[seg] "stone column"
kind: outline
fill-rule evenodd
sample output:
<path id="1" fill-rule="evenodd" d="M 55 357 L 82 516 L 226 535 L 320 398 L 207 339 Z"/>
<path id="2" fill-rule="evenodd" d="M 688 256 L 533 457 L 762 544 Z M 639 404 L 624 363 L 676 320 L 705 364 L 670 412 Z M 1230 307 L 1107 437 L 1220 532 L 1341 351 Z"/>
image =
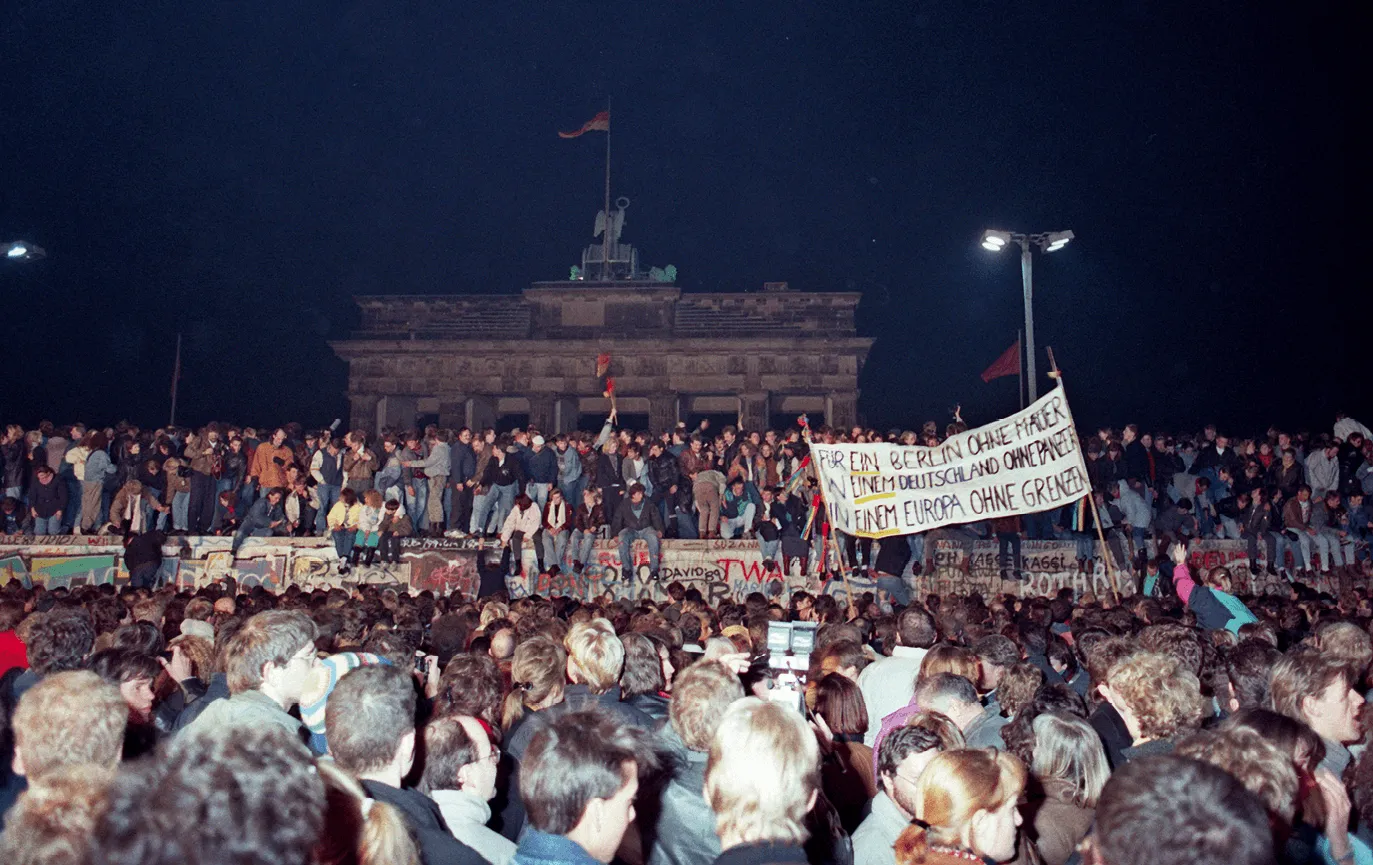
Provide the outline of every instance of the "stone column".
<path id="1" fill-rule="evenodd" d="M 857 392 L 853 391 L 842 391 L 828 393 L 827 400 L 826 423 L 832 427 L 841 428 L 849 428 L 858 423 L 856 407 Z"/>
<path id="2" fill-rule="evenodd" d="M 576 397 L 560 397 L 554 401 L 554 433 L 565 433 L 575 431 L 578 423 L 580 403 Z"/>
<path id="3" fill-rule="evenodd" d="M 465 398 L 459 397 L 448 397 L 440 399 L 439 410 L 439 426 L 451 428 L 455 431 L 463 426 L 467 426 L 467 402 Z"/>
<path id="4" fill-rule="evenodd" d="M 760 430 L 766 428 L 769 420 L 770 398 L 769 392 L 762 391 L 745 393 L 740 395 L 740 408 L 739 425 L 741 429 L 750 430 Z"/>
<path id="5" fill-rule="evenodd" d="M 530 395 L 529 400 L 529 426 L 535 428 L 544 434 L 554 433 L 555 419 L 555 398 L 550 395 Z"/>
<path id="6" fill-rule="evenodd" d="M 649 428 L 655 432 L 664 431 L 671 431 L 676 425 L 679 419 L 679 406 L 678 395 L 674 393 L 657 395 L 649 397 Z"/>
<path id="7" fill-rule="evenodd" d="M 349 394 L 350 414 L 349 423 L 350 429 L 363 429 L 373 434 L 377 432 L 378 427 L 377 408 L 381 398 L 375 394 Z"/>
<path id="8" fill-rule="evenodd" d="M 467 424 L 474 432 L 479 434 L 481 430 L 494 426 L 496 418 L 496 402 L 491 396 L 474 396 L 468 398 L 466 407 L 467 417 Z"/>

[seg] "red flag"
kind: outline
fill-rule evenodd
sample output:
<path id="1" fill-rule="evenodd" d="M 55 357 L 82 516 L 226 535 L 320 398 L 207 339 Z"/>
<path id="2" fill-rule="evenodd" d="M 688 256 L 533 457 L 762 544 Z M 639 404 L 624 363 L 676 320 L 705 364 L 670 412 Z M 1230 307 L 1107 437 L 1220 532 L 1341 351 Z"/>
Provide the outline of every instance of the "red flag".
<path id="1" fill-rule="evenodd" d="M 605 377 L 610 367 L 611 356 L 608 352 L 597 355 L 596 374 L 597 378 Z"/>
<path id="2" fill-rule="evenodd" d="M 609 110 L 597 113 L 593 118 L 582 125 L 580 129 L 572 132 L 558 131 L 559 137 L 567 139 L 578 137 L 583 134 L 590 131 L 609 131 L 610 117 Z"/>
<path id="3" fill-rule="evenodd" d="M 990 382 L 992 379 L 1019 374 L 1021 370 L 1021 360 L 1020 356 L 1021 350 L 1019 338 L 1015 343 L 1004 352 L 995 362 L 982 372 L 981 377 L 984 382 Z"/>

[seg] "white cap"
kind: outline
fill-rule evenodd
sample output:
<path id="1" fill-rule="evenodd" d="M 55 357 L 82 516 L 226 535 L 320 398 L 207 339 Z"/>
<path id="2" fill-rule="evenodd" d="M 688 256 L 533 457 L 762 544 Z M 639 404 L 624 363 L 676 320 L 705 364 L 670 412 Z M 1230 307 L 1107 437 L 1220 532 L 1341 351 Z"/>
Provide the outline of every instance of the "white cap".
<path id="1" fill-rule="evenodd" d="M 536 434 L 532 440 L 533 445 L 540 446 L 545 444 L 545 440 L 543 436 Z"/>

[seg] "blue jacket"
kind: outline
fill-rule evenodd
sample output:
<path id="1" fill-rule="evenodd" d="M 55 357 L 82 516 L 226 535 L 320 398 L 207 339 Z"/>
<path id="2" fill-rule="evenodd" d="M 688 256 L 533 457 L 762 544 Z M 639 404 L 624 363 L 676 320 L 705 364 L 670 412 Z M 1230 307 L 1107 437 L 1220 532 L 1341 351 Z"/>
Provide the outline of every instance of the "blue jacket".
<path id="1" fill-rule="evenodd" d="M 476 455 L 471 446 L 459 441 L 450 444 L 450 460 L 451 466 L 450 481 L 455 487 L 471 479 L 476 471 Z"/>
<path id="2" fill-rule="evenodd" d="M 85 483 L 102 483 L 118 474 L 118 468 L 111 460 L 107 452 L 102 449 L 94 449 L 86 461 Z"/>
<path id="3" fill-rule="evenodd" d="M 577 843 L 565 837 L 542 832 L 529 827 L 522 835 L 512 862 L 517 864 L 601 864 Z"/>
<path id="4" fill-rule="evenodd" d="M 555 449 L 546 446 L 538 452 L 531 449 L 523 454 L 528 483 L 553 484 L 559 481 L 560 471 L 559 460 Z"/>
<path id="5" fill-rule="evenodd" d="M 269 528 L 272 522 L 284 519 L 284 506 L 280 503 L 273 506 L 268 498 L 264 496 L 253 503 L 240 524 L 239 532 L 245 536 L 256 530 Z"/>

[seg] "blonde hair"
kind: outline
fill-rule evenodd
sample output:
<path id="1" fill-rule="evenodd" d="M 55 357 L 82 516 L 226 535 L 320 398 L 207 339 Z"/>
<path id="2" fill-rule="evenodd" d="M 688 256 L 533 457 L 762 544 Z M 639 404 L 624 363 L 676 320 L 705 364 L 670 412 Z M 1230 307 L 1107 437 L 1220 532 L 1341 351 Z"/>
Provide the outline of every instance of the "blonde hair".
<path id="1" fill-rule="evenodd" d="M 526 710 L 560 700 L 565 687 L 566 654 L 562 647 L 548 637 L 537 635 L 524 640 L 515 650 L 511 668 L 512 689 L 506 697 L 502 710 L 501 727 L 507 732 L 522 718 Z"/>
<path id="2" fill-rule="evenodd" d="M 508 618 L 510 614 L 509 607 L 505 604 L 500 602 L 492 601 L 486 603 L 482 608 L 479 621 L 479 628 L 484 630 L 492 621 L 503 618 Z"/>
<path id="3" fill-rule="evenodd" d="M 723 664 L 718 662 L 700 661 L 689 666 L 675 677 L 669 708 L 670 723 L 687 747 L 695 751 L 708 751 L 721 719 L 728 707 L 745 696 L 739 677 Z"/>
<path id="4" fill-rule="evenodd" d="M 1023 763 L 1012 754 L 991 749 L 962 749 L 942 752 L 934 757 L 922 773 L 916 787 L 914 802 L 916 819 L 922 823 L 908 826 L 895 843 L 897 863 L 925 863 L 929 857 L 931 844 L 962 847 L 964 830 L 979 812 L 993 812 L 1018 799 L 1025 787 L 1027 774 Z"/>
<path id="5" fill-rule="evenodd" d="M 383 504 L 383 497 L 380 491 L 373 489 L 369 489 L 363 495 L 364 502 L 368 507 L 375 508 L 380 508 Z"/>
<path id="6" fill-rule="evenodd" d="M 171 640 L 168 645 L 169 650 L 180 647 L 183 653 L 190 662 L 192 667 L 192 675 L 207 681 L 215 670 L 215 653 L 211 642 L 203 638 L 191 635 L 180 635 Z"/>
<path id="7" fill-rule="evenodd" d="M 4 834 L 0 836 L 0 863 L 19 863 L 78 864 L 92 862 L 91 845 L 98 824 L 105 811 L 108 788 L 114 778 L 113 770 L 105 766 L 70 764 L 38 777 L 30 776 L 29 786 L 5 816 Z"/>
<path id="8" fill-rule="evenodd" d="M 1236 726 L 1222 731 L 1200 731 L 1179 744 L 1175 752 L 1179 756 L 1191 758 L 1214 765 L 1232 776 L 1263 802 L 1270 812 L 1290 824 L 1294 816 L 1299 788 L 1299 780 L 1295 764 L 1290 755 L 1284 753 L 1272 742 L 1252 729 Z M 1312 820 L 1307 813 L 1305 819 Z"/>
<path id="9" fill-rule="evenodd" d="M 91 671 L 81 670 L 51 674 L 25 692 L 15 711 L 12 724 L 16 750 L 22 759 L 25 776 L 36 778 L 68 765 L 85 764 L 114 769 L 120 761 L 129 711 L 119 690 Z"/>
<path id="10" fill-rule="evenodd" d="M 799 845 L 806 841 L 805 817 L 819 784 L 819 749 L 814 735 L 796 709 L 750 696 L 736 701 L 726 710 L 710 746 L 704 785 L 705 799 L 715 813 L 717 834 L 722 838 L 733 836 L 745 843 L 775 841 Z"/>
<path id="11" fill-rule="evenodd" d="M 1100 737 L 1089 723 L 1078 717 L 1057 710 L 1038 715 L 1033 722 L 1034 742 L 1031 772 L 1041 782 L 1055 780 L 1067 784 L 1070 793 L 1067 799 L 1074 805 L 1087 809 L 1095 808 L 1098 798 L 1110 775 L 1110 770 Z"/>
<path id="12" fill-rule="evenodd" d="M 419 853 L 405 820 L 396 808 L 382 801 L 370 800 L 361 785 L 332 761 L 322 760 L 315 764 L 325 789 L 324 826 L 314 852 L 314 862 L 323 863 L 392 864 L 419 864 Z"/>
<path id="13" fill-rule="evenodd" d="M 603 694 L 618 684 L 624 665 L 624 648 L 610 621 L 604 618 L 598 617 L 586 622 L 578 622 L 571 627 L 564 640 L 564 646 L 575 670 L 581 679 L 594 693 Z"/>
<path id="14" fill-rule="evenodd" d="M 975 684 L 979 679 L 979 660 L 977 655 L 968 649 L 941 643 L 930 649 L 922 661 L 917 678 L 917 683 L 940 673 L 949 673 L 963 677 Z"/>
<path id="15" fill-rule="evenodd" d="M 1170 739 L 1182 732 L 1199 728 L 1203 710 L 1199 679 L 1172 654 L 1144 652 L 1134 654 L 1112 666 L 1107 677 L 1108 685 L 1125 703 L 1137 719 L 1141 739 Z"/>

